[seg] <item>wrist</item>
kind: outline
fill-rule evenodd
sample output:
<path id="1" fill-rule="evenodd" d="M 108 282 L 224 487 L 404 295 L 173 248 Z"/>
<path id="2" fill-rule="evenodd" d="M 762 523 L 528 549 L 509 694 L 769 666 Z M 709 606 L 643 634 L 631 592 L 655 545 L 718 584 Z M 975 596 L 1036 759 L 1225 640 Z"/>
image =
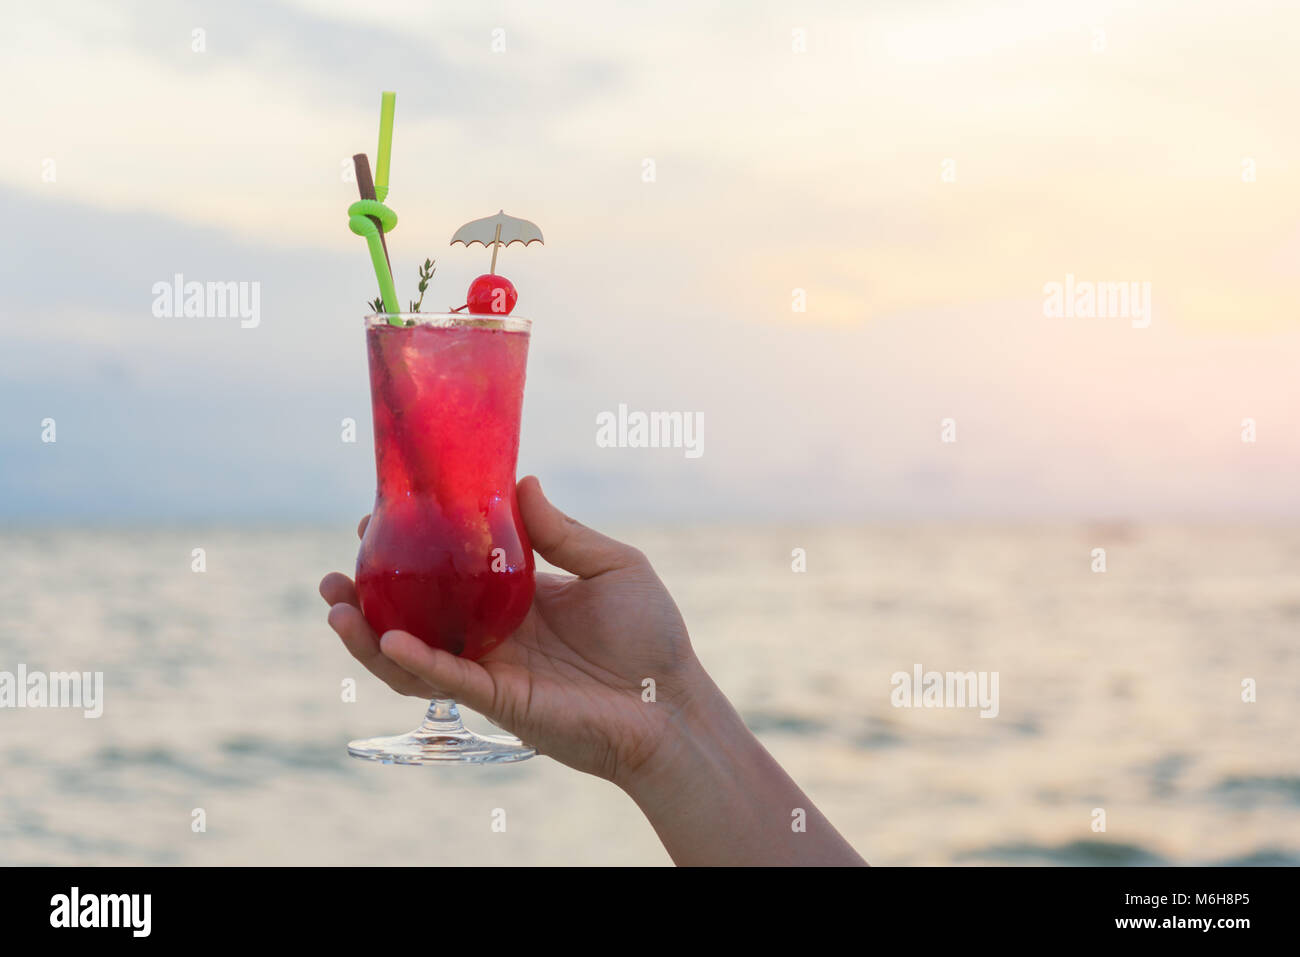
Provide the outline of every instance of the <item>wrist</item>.
<path id="1" fill-rule="evenodd" d="M 700 666 L 697 673 L 686 685 L 660 734 L 660 739 L 646 760 L 616 777 L 614 783 L 644 809 L 664 801 L 685 798 L 692 787 L 709 786 L 719 778 L 725 758 L 743 749 L 744 741 L 754 739 L 726 697 Z"/>
<path id="2" fill-rule="evenodd" d="M 760 743 L 717 687 L 699 667 L 700 681 L 677 699 L 660 732 L 660 742 L 645 760 L 614 780 L 637 804 L 659 836 L 673 861 L 679 865 L 858 864 L 864 863 Z M 805 809 L 807 829 L 796 829 L 791 825 L 793 810 Z"/>

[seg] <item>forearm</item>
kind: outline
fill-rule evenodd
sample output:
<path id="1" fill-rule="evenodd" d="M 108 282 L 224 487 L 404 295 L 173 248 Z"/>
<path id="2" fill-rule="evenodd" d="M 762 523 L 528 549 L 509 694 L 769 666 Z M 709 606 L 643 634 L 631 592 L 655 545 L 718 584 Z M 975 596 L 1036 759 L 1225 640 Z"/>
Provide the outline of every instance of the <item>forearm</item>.
<path id="1" fill-rule="evenodd" d="M 746 727 L 734 708 L 710 680 L 706 689 L 673 724 L 673 730 L 651 760 L 628 780 L 618 782 L 646 815 L 677 865 L 862 865 L 866 862 L 854 851 Z"/>

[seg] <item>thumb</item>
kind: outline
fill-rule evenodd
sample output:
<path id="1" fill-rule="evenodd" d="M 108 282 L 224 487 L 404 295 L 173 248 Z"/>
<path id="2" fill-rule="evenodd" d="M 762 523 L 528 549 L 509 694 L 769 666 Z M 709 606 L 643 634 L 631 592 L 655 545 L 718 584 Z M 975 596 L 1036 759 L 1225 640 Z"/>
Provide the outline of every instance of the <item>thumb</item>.
<path id="1" fill-rule="evenodd" d="M 517 492 L 521 515 L 533 548 L 549 563 L 584 578 L 591 578 L 603 573 L 643 563 L 645 559 L 640 550 L 601 534 L 570 518 L 546 499 L 536 476 L 528 476 L 519 482 Z"/>

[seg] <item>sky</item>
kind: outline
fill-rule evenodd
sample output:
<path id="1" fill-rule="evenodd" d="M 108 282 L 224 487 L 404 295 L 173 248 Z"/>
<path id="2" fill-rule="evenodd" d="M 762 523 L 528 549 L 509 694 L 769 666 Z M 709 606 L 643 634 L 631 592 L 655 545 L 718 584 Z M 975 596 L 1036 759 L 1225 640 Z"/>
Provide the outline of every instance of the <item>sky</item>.
<path id="1" fill-rule="evenodd" d="M 375 151 L 380 91 L 398 91 L 389 204 L 400 216 L 389 242 L 400 297 L 413 295 L 418 262 L 438 261 L 425 309 L 458 306 L 490 255 L 447 243 L 456 226 L 502 209 L 538 223 L 547 243 L 503 250 L 498 267 L 521 292 L 516 313 L 534 320 L 520 462 L 573 515 L 661 521 L 1007 518 L 1264 519 L 1300 517 L 1300 137 L 1293 46 L 1300 10 L 1264 3 L 760 3 L 692 4 L 312 2 L 52 2 L 12 12 L 0 41 L 0 200 L 9 224 L 0 241 L 0 515 L 6 523 L 333 520 L 367 510 L 375 485 L 361 318 L 376 286 L 363 242 L 346 229 L 351 154 Z M 618 408 L 702 414 L 704 451 L 598 447 L 596 417 Z M 154 316 L 154 285 L 179 274 L 192 281 L 260 283 L 260 318 Z M 1077 281 L 1149 284 L 1151 318 L 1045 315 L 1046 288 Z M 345 417 L 360 424 L 356 442 L 340 440 Z"/>

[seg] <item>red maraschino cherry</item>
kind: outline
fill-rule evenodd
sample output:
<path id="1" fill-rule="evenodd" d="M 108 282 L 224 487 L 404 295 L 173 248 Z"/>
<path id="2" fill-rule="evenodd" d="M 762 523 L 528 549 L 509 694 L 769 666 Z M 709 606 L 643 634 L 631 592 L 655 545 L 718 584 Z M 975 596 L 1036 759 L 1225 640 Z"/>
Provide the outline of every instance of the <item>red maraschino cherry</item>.
<path id="1" fill-rule="evenodd" d="M 518 301 L 518 294 L 513 284 L 503 276 L 495 274 L 484 274 L 476 278 L 470 285 L 467 298 L 468 311 L 472 314 L 509 315 Z"/>

